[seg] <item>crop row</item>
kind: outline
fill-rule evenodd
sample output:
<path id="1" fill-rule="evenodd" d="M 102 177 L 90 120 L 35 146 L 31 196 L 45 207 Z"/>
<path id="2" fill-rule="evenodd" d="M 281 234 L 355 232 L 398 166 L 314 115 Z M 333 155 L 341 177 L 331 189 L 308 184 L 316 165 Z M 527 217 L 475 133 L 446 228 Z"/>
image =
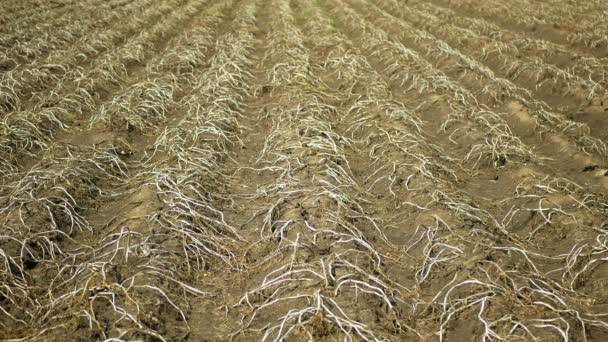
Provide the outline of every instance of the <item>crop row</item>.
<path id="1" fill-rule="evenodd" d="M 7 281 L 2 293 L 9 302 L 1 321 L 5 327 L 9 321 L 22 327 L 33 326 L 36 330 L 22 329 L 19 335 L 30 338 L 73 328 L 61 322 L 68 321 L 87 327 L 89 334 L 81 338 L 134 338 L 138 336 L 153 336 L 161 340 L 172 329 L 187 331 L 186 313 L 187 301 L 183 294 L 197 296 L 205 293 L 185 283 L 184 277 L 189 273 L 179 265 L 187 265 L 189 260 L 196 260 L 213 240 L 209 233 L 177 224 L 185 217 L 178 217 L 177 207 L 196 205 L 195 197 L 201 192 L 189 192 L 197 171 L 199 180 L 207 182 L 206 174 L 191 163 L 213 157 L 204 153 L 206 140 L 197 135 L 211 123 L 210 116 L 224 121 L 224 114 L 232 109 L 233 101 L 215 102 L 216 106 L 202 109 L 203 97 L 222 92 L 235 92 L 235 99 L 242 90 L 233 90 L 229 78 L 246 80 L 248 46 L 251 42 L 250 27 L 253 20 L 254 5 L 240 6 L 235 11 L 234 32 L 220 37 L 216 47 L 198 44 L 213 44 L 213 34 L 221 19 L 225 3 L 206 9 L 207 15 L 198 22 L 201 26 L 187 36 L 196 40 L 180 48 L 198 57 L 189 62 L 203 64 L 209 51 L 218 50 L 209 69 L 202 74 L 181 76 L 189 78 L 201 77 L 200 83 L 192 89 L 189 101 L 184 100 L 183 107 L 190 107 L 189 116 L 180 127 L 183 133 L 168 142 L 171 151 L 178 151 L 179 139 L 188 139 L 191 146 L 181 146 L 186 150 L 172 156 L 188 163 L 177 169 L 164 162 L 151 162 L 140 170 L 128 160 L 132 152 L 128 144 L 90 147 L 64 146 L 58 145 L 47 151 L 49 156 L 2 186 L 3 225 L 9 228 L 3 238 L 1 248 L 4 259 L 2 277 Z M 138 230 L 131 216 L 123 217 L 118 226 L 99 225 L 92 214 L 99 203 L 108 203 L 143 194 L 135 191 L 142 188 L 159 194 L 166 207 L 157 213 L 148 212 L 149 225 L 159 230 Z M 167 314 L 167 310 L 174 310 L 175 328 L 158 326 L 158 318 Z M 171 236 L 178 240 L 190 237 L 183 249 L 174 247 Z M 170 196 L 172 187 L 176 187 L 191 197 Z M 200 129 L 193 130 L 189 120 L 195 120 Z M 166 68 L 178 67 L 170 63 L 165 63 Z M 216 83 L 207 83 L 215 77 Z"/>
<path id="2" fill-rule="evenodd" d="M 565 134 L 581 149 L 587 153 L 594 152 L 601 156 L 605 155 L 608 150 L 605 143 L 601 139 L 591 136 L 589 127 L 582 123 L 574 122 L 553 111 L 550 106 L 534 97 L 528 90 L 518 86 L 508 79 L 497 77 L 493 71 L 480 62 L 427 32 L 416 28 L 404 21 L 398 19 L 378 8 L 372 7 L 370 15 L 372 22 L 391 33 L 395 33 L 399 37 L 397 42 L 415 46 L 431 60 L 433 64 L 423 61 L 433 68 L 436 66 L 454 76 L 467 87 L 467 93 L 469 87 L 481 100 L 472 102 L 487 104 L 494 107 L 498 104 L 505 104 L 513 101 L 520 104 L 528 113 L 532 117 L 542 125 L 537 128 L 542 128 Z M 394 29 L 400 27 L 399 33 Z"/>
<path id="3" fill-rule="evenodd" d="M 520 1 L 525 4 L 509 6 L 493 1 L 478 3 L 474 9 L 466 9 L 466 5 L 452 0 L 440 1 L 451 7 L 458 8 L 468 14 L 478 15 L 512 27 L 520 27 L 529 32 L 539 31 L 539 37 L 544 33 L 550 33 L 551 38 L 560 43 L 568 43 L 575 47 L 583 47 L 590 51 L 596 51 L 601 55 L 605 55 L 605 50 L 608 45 L 608 41 L 605 35 L 606 25 L 602 18 L 605 14 L 605 8 L 601 8 L 601 2 L 587 2 L 583 7 L 579 4 L 564 6 L 536 6 L 528 1 Z M 555 9 L 563 8 L 557 15 Z M 531 9 L 537 13 L 530 13 Z"/>
<path id="4" fill-rule="evenodd" d="M 526 54 L 532 54 L 541 58 L 546 62 L 562 68 L 586 80 L 590 79 L 605 86 L 608 72 L 604 58 L 597 58 L 592 55 L 575 53 L 567 46 L 548 41 L 544 39 L 531 37 L 521 32 L 505 29 L 483 18 L 471 18 L 459 15 L 452 9 L 438 6 L 431 3 L 414 3 L 414 7 L 420 10 L 422 15 L 426 17 L 432 14 L 431 19 L 435 21 L 439 18 L 445 21 L 449 21 L 452 25 L 457 25 L 456 30 L 467 33 L 471 31 L 480 36 L 485 36 L 496 41 L 491 46 L 480 51 L 483 55 L 484 59 L 496 54 L 500 54 L 505 51 L 517 56 L 522 56 Z M 391 2 L 393 7 L 395 2 Z"/>

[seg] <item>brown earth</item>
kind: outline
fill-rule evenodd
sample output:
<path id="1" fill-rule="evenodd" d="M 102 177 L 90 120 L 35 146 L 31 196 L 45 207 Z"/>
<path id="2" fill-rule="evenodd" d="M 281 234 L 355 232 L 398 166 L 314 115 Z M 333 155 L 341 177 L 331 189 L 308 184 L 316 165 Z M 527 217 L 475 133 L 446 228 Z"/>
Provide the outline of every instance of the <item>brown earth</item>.
<path id="1" fill-rule="evenodd" d="M 600 2 L 516 0 L 505 5 L 498 1 L 414 0 L 179 0 L 29 1 L 0 3 L 0 222 L 0 341 L 252 341 L 337 341 L 341 340 L 436 341 L 508 340 L 513 341 L 602 341 L 608 339 L 608 159 L 607 31 Z"/>

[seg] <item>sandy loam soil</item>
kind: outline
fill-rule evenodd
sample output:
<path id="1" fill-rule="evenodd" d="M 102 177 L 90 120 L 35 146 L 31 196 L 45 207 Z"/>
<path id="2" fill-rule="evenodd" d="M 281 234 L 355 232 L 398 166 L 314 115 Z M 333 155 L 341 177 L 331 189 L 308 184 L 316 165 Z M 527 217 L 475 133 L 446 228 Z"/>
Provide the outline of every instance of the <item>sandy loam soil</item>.
<path id="1" fill-rule="evenodd" d="M 0 3 L 0 337 L 0 341 L 600 341 L 608 340 L 608 51 L 606 11 L 601 2 L 515 0 L 511 2 L 443 0 L 172 0 L 50 1 L 28 0 Z"/>

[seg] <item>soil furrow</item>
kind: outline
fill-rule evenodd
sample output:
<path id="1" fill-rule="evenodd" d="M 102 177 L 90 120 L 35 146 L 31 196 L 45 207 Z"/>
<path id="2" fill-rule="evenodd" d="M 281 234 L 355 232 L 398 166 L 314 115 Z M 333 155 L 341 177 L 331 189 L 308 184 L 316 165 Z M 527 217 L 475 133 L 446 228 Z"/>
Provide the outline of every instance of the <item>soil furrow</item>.
<path id="1" fill-rule="evenodd" d="M 606 275 L 608 256 L 608 134 L 606 128 L 606 14 L 601 1 L 551 0 L 536 1 L 418 0 L 114 0 L 106 2 L 63 0 L 25 0 L 0 3 L 0 233 L 0 340 L 5 341 L 487 341 L 600 341 L 608 338 Z"/>

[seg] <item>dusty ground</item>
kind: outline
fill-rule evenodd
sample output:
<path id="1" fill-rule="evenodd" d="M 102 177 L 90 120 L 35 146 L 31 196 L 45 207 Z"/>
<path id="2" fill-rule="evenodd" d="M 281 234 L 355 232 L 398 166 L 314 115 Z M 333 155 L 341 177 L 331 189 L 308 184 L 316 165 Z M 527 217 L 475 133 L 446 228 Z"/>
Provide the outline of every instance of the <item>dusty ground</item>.
<path id="1" fill-rule="evenodd" d="M 345 340 L 434 341 L 504 340 L 515 341 L 602 341 L 608 339 L 608 178 L 607 13 L 601 2 L 516 0 L 505 5 L 498 1 L 423 0 L 237 0 L 29 1 L 0 3 L 0 301 L 0 341 L 40 340 L 107 341 L 332 341 Z"/>

